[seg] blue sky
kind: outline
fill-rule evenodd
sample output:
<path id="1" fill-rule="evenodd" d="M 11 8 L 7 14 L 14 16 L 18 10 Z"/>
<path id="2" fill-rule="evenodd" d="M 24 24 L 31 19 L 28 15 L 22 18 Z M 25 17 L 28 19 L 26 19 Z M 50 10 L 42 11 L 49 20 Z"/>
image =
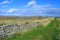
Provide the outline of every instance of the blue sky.
<path id="1" fill-rule="evenodd" d="M 60 11 L 59 13 L 60 9 L 60 0 L 0 0 L 0 15 L 5 15 L 9 16 L 10 14 L 10 16 L 14 15 L 19 16 L 30 16 L 28 15 L 37 16 L 60 16 Z"/>

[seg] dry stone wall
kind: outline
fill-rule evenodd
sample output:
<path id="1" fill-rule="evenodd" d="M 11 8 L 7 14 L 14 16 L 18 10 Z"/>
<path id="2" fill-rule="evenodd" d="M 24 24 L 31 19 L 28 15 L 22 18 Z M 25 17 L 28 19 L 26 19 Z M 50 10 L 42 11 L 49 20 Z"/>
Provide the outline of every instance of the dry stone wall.
<path id="1" fill-rule="evenodd" d="M 9 24 L 0 26 L 0 39 L 2 37 L 9 36 L 9 37 L 14 34 L 18 32 L 25 32 L 32 29 L 37 27 L 39 24 L 41 26 L 43 24 L 39 23 L 31 23 L 27 24 Z"/>

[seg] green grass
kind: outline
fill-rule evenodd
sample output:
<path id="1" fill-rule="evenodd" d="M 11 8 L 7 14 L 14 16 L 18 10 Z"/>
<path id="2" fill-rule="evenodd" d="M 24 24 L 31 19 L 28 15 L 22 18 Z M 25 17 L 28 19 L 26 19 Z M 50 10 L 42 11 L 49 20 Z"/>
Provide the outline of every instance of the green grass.
<path id="1" fill-rule="evenodd" d="M 39 27 L 30 31 L 23 33 L 25 34 L 22 34 L 18 33 L 20 34 L 15 34 L 11 37 L 9 38 L 7 37 L 1 40 L 55 40 L 56 32 L 56 28 L 55 30 L 56 26 L 55 20 L 54 20 L 52 21 L 51 22 L 51 23 L 45 27 Z"/>

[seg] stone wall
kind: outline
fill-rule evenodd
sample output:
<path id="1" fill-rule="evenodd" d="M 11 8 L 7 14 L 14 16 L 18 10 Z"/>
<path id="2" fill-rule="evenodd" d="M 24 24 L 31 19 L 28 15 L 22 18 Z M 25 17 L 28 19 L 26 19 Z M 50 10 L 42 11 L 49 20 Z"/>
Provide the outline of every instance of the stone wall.
<path id="1" fill-rule="evenodd" d="M 0 39 L 1 37 L 10 36 L 18 32 L 22 32 L 20 33 L 25 32 L 32 29 L 37 27 L 39 24 L 39 26 L 43 25 L 39 22 L 35 23 L 31 23 L 19 24 L 9 24 L 0 26 Z"/>

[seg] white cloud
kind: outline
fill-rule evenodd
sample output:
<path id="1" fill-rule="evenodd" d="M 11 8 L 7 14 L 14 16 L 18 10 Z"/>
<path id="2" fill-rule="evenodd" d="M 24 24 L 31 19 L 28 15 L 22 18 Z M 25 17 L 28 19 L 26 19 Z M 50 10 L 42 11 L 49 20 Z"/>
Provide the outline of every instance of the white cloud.
<path id="1" fill-rule="evenodd" d="M 29 7 L 29 6 L 41 8 L 41 7 L 48 8 L 46 7 L 51 7 L 53 5 L 49 4 L 38 5 L 36 1 L 34 0 L 32 0 L 28 2 L 27 5 L 23 6 L 25 7 Z"/>
<path id="2" fill-rule="evenodd" d="M 28 3 L 25 7 L 31 6 L 35 6 L 36 5 L 36 1 L 34 0 L 33 0 L 29 2 Z"/>
<path id="3" fill-rule="evenodd" d="M 8 12 L 13 12 L 17 10 L 17 9 L 10 8 L 12 9 L 8 10 Z"/>
<path id="4" fill-rule="evenodd" d="M 31 0 L 31 1 L 26 4 L 28 5 L 23 6 L 29 10 L 30 8 L 31 10 L 35 9 L 35 10 L 34 14 L 36 12 L 37 14 L 37 12 L 41 13 L 46 11 L 48 9 L 52 8 L 52 6 L 53 5 L 49 4 L 38 5 L 36 1 L 35 0 Z"/>
<path id="5" fill-rule="evenodd" d="M 19 13 L 24 12 L 24 9 L 20 9 L 12 8 L 7 11 L 9 13 Z"/>
<path id="6" fill-rule="evenodd" d="M 7 7 L 8 4 L 12 2 L 12 0 L 4 0 L 4 1 L 0 3 L 0 7 L 4 8 Z"/>
<path id="7" fill-rule="evenodd" d="M 4 1 L 0 3 L 0 5 L 7 4 L 11 3 L 8 1 Z"/>

